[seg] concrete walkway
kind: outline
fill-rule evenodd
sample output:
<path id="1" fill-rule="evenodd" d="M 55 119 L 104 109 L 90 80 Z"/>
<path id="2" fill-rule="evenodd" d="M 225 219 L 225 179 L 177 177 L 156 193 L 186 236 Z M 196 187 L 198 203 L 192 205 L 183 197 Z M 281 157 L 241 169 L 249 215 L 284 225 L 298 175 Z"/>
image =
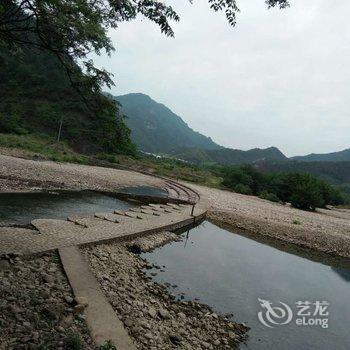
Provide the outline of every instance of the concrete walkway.
<path id="1" fill-rule="evenodd" d="M 162 231 L 172 231 L 192 224 L 204 218 L 206 213 L 206 205 L 199 201 L 199 195 L 185 186 L 178 185 L 172 181 L 167 181 L 167 188 L 170 199 L 178 199 L 180 203 L 186 201 L 189 205 L 172 203 L 143 205 L 124 212 L 117 210 L 107 213 L 96 213 L 92 215 L 73 215 L 64 220 L 42 219 L 33 220 L 32 225 L 39 231 L 8 227 L 0 228 L 0 255 L 13 253 L 32 254 L 58 249 L 63 267 L 76 298 L 83 298 L 88 303 L 85 312 L 87 325 L 91 335 L 97 346 L 103 345 L 109 340 L 119 350 L 136 350 L 136 347 L 100 288 L 99 284 L 93 275 L 88 264 L 80 252 L 79 245 L 98 243 L 109 241 L 116 241 Z M 196 203 L 195 208 L 192 203 Z"/>
<path id="2" fill-rule="evenodd" d="M 14 253 L 27 254 L 38 253 L 65 247 L 93 243 L 102 242 L 110 240 L 119 240 L 149 233 L 154 233 L 166 230 L 171 231 L 188 225 L 199 219 L 205 215 L 205 209 L 197 206 L 194 212 L 194 216 L 191 215 L 192 206 L 186 205 L 160 205 L 153 204 L 124 212 L 96 213 L 90 216 L 79 216 L 69 217 L 68 221 L 49 219 L 41 219 L 33 220 L 32 224 L 39 230 L 41 234 L 33 235 L 33 234 L 11 237 L 11 233 L 0 236 L 0 254 L 7 254 Z"/>
<path id="3" fill-rule="evenodd" d="M 78 247 L 67 247 L 59 249 L 60 258 L 67 276 L 76 298 L 81 297 L 85 298 L 88 305 L 85 310 L 86 320 L 91 336 L 94 340 L 97 346 L 104 345 L 106 341 L 110 341 L 115 345 L 118 350 L 137 350 L 135 346 L 112 307 L 107 300 L 105 296 L 102 292 L 98 283 L 81 253 Z"/>
<path id="4" fill-rule="evenodd" d="M 126 212 L 95 213 L 94 215 L 72 216 L 64 220 L 33 220 L 32 224 L 37 230 L 6 227 L 0 228 L 0 255 L 5 254 L 18 253 L 27 255 L 58 249 L 65 272 L 76 298 L 82 297 L 87 300 L 88 305 L 85 310 L 87 325 L 97 346 L 103 345 L 106 341 L 111 340 L 118 350 L 135 350 L 136 348 L 105 296 L 79 249 L 79 245 L 92 244 L 109 241 L 116 241 L 165 230 L 174 230 L 192 224 L 197 220 L 201 220 L 205 216 L 206 208 L 198 203 L 200 199 L 198 193 L 184 184 L 156 175 L 125 168 L 116 169 L 50 162 L 40 162 L 0 155 L 0 174 L 3 191 L 31 190 L 35 187 L 50 189 L 83 189 L 118 192 L 119 188 L 143 185 L 166 189 L 168 193 L 168 198 L 149 198 L 141 203 L 151 203 L 155 201 L 163 204 L 152 204 L 132 209 Z M 175 205 L 167 202 L 189 204 L 187 205 Z M 192 203 L 196 203 L 196 209 L 192 212 Z"/>

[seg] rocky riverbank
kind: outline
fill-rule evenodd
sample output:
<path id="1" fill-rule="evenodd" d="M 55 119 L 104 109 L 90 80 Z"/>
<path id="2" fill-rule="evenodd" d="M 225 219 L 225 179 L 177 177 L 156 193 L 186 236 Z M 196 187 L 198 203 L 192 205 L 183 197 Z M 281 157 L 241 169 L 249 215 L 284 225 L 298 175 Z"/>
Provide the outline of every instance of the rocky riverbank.
<path id="1" fill-rule="evenodd" d="M 233 323 L 226 317 L 215 313 L 207 306 L 194 301 L 185 301 L 175 300 L 174 296 L 167 291 L 166 287 L 154 282 L 146 276 L 144 270 L 151 267 L 148 263 L 131 251 L 148 250 L 177 238 L 173 233 L 163 233 L 145 237 L 129 242 L 114 244 L 106 244 L 89 247 L 83 249 L 92 269 L 109 301 L 113 306 L 138 348 L 146 350 L 167 349 L 173 349 L 177 347 L 190 350 L 215 349 L 232 349 L 245 339 L 248 328 L 244 325 Z"/>
<path id="2" fill-rule="evenodd" d="M 258 237 L 264 237 L 281 242 L 290 243 L 305 248 L 335 256 L 349 258 L 350 256 L 350 210 L 333 208 L 331 209 L 317 209 L 315 212 L 300 210 L 284 204 L 270 202 L 257 197 L 244 195 L 228 191 L 191 184 L 190 186 L 200 193 L 201 197 L 206 199 L 209 204 L 209 209 L 207 217 L 219 224 L 224 224 L 235 230 L 242 230 L 254 234 Z"/>
<path id="3" fill-rule="evenodd" d="M 236 213 L 221 211 L 209 211 L 207 217 L 216 224 L 232 230 L 236 230 L 246 232 L 251 236 L 261 239 L 267 239 L 294 245 L 333 256 L 344 258 L 350 258 L 350 236 L 335 232 L 328 234 L 323 231 L 321 226 L 319 230 L 311 230 L 305 227 L 304 223 L 297 220 L 295 220 L 291 227 L 282 223 L 270 222 L 266 220 L 262 221 L 255 218 L 250 218 L 244 217 Z"/>
<path id="4" fill-rule="evenodd" d="M 48 253 L 43 255 L 27 257 L 4 256 L 0 257 L 0 350 L 39 349 L 50 349 L 54 350 L 77 349 L 91 350 L 95 348 L 85 324 L 82 307 L 75 302 L 73 295 L 56 253 Z"/>

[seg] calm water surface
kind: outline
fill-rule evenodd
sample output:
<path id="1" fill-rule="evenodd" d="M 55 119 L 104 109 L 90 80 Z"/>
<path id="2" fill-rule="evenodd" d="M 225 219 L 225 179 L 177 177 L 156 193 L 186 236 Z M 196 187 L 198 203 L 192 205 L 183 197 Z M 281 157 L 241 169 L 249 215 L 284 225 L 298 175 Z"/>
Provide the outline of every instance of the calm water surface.
<path id="1" fill-rule="evenodd" d="M 168 196 L 168 192 L 164 189 L 156 187 L 148 186 L 139 186 L 135 187 L 124 187 L 124 188 L 120 190 L 120 192 L 138 195 L 155 196 L 163 197 L 167 197 Z"/>
<path id="2" fill-rule="evenodd" d="M 28 224 L 32 220 L 38 218 L 50 218 L 61 219 L 73 214 L 89 214 L 97 212 L 103 212 L 114 211 L 115 209 L 126 210 L 136 205 L 134 205 L 117 199 L 111 196 L 91 191 L 81 191 L 77 192 L 69 191 L 57 191 L 59 192 L 13 193 L 0 193 L 0 224 Z"/>
<path id="3" fill-rule="evenodd" d="M 350 350 L 350 271 L 347 266 L 337 267 L 314 261 L 281 250 L 220 228 L 209 222 L 205 222 L 199 226 L 182 235 L 183 240 L 169 244 L 150 253 L 141 255 L 148 260 L 160 266 L 165 266 L 164 271 L 153 277 L 156 281 L 163 283 L 167 282 L 178 287 L 170 287 L 171 292 L 178 296 L 184 294 L 186 299 L 198 298 L 221 313 L 232 313 L 234 321 L 246 323 L 250 327 L 248 343 L 241 345 L 241 349 L 283 349 Z M 326 311 L 329 311 L 329 328 L 325 329 L 320 326 L 296 326 L 295 320 L 298 309 L 295 303 L 299 301 L 328 301 L 330 305 Z M 269 328 L 261 324 L 258 319 L 258 312 L 262 310 L 258 298 L 272 301 L 277 307 L 279 300 L 289 305 L 293 313 L 293 320 L 288 324 Z M 148 270 L 148 274 L 159 270 Z"/>

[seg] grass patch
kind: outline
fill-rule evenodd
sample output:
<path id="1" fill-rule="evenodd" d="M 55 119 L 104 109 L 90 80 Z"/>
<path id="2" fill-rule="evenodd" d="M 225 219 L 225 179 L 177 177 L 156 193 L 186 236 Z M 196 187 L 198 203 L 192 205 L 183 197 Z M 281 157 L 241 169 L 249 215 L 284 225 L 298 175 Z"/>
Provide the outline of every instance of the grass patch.
<path id="1" fill-rule="evenodd" d="M 50 160 L 60 162 L 66 162 L 84 164 L 99 165 L 97 161 L 101 161 L 101 165 L 114 167 L 117 164 L 127 166 L 135 170 L 140 170 L 175 179 L 200 184 L 211 187 L 221 187 L 222 178 L 211 171 L 198 166 L 168 158 L 163 158 L 159 159 L 142 155 L 133 157 L 122 155 L 100 153 L 91 156 L 80 154 L 75 152 L 64 142 L 57 143 L 54 139 L 46 135 L 30 134 L 25 135 L 5 134 L 0 134 L 0 147 L 15 150 L 21 150 L 21 156 L 40 159 Z"/>
<path id="2" fill-rule="evenodd" d="M 141 155 L 135 158 L 120 156 L 119 159 L 119 163 L 126 166 L 133 168 L 136 170 L 143 170 L 162 176 L 172 178 L 176 180 L 181 180 L 207 186 L 208 187 L 222 188 L 221 184 L 222 180 L 221 174 L 216 173 L 208 169 L 193 164 L 182 162 L 178 160 L 169 158 L 158 158 Z"/>
<path id="3" fill-rule="evenodd" d="M 64 340 L 65 345 L 65 349 L 74 350 L 83 350 L 84 348 L 83 343 L 79 334 L 77 333 L 72 332 L 68 332 L 66 335 L 65 342 Z"/>
<path id="4" fill-rule="evenodd" d="M 111 340 L 109 340 L 99 347 L 98 346 L 98 350 L 117 350 L 116 346 L 114 346 Z"/>
<path id="5" fill-rule="evenodd" d="M 57 143 L 50 137 L 42 135 L 24 135 L 4 134 L 0 134 L 0 147 L 12 149 L 17 149 L 27 151 L 28 156 L 41 158 L 61 162 L 69 162 L 87 164 L 88 162 L 88 157 L 74 152 L 69 146 L 62 142 Z"/>

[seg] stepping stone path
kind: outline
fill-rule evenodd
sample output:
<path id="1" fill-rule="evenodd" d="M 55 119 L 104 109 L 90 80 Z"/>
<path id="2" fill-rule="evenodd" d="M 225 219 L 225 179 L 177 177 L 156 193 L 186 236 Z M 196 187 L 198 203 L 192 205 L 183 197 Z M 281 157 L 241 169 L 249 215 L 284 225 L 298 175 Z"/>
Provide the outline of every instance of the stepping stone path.
<path id="1" fill-rule="evenodd" d="M 10 228 L 0 228 L 0 254 L 20 253 L 23 254 L 38 253 L 50 250 L 74 245 L 78 245 L 117 239 L 121 239 L 144 233 L 153 233 L 165 230 L 171 230 L 185 226 L 193 222 L 194 218 L 191 214 L 192 205 L 158 204 L 149 204 L 151 205 L 141 207 L 124 212 L 118 211 L 107 213 L 96 213 L 93 215 L 73 215 L 68 217 L 67 220 L 39 219 L 33 220 L 32 225 L 39 231 Z M 204 215 L 205 209 L 196 208 L 195 216 Z"/>

